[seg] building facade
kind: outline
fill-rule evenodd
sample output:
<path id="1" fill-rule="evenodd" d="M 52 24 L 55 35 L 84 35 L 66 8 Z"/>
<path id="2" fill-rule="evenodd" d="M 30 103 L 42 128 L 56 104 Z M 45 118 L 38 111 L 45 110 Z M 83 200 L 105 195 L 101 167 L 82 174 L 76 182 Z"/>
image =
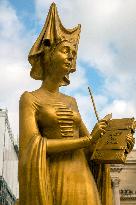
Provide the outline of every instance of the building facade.
<path id="1" fill-rule="evenodd" d="M 127 160 L 125 164 L 123 165 L 117 164 L 119 165 L 112 165 L 111 168 L 112 187 L 113 189 L 113 197 L 114 205 L 136 205 L 136 149 L 135 149 L 131 151 L 127 158 Z"/>
<path id="2" fill-rule="evenodd" d="M 18 147 L 14 142 L 13 134 L 12 133 L 9 122 L 8 118 L 8 114 L 7 110 L 0 109 L 0 205 L 12 205 L 15 201 L 18 196 Z"/>

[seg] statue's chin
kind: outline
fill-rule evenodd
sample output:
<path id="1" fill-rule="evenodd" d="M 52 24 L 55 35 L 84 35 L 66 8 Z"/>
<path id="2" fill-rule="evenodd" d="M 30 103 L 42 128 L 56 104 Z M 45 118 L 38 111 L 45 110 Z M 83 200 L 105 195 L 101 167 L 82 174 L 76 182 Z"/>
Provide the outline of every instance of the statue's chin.
<path id="1" fill-rule="evenodd" d="M 70 74 L 66 74 L 63 79 L 65 83 L 66 82 L 68 84 L 70 84 L 69 75 Z"/>
<path id="2" fill-rule="evenodd" d="M 66 86 L 70 84 L 69 75 L 70 74 L 68 74 L 64 76 L 62 82 L 61 81 L 60 86 Z"/>

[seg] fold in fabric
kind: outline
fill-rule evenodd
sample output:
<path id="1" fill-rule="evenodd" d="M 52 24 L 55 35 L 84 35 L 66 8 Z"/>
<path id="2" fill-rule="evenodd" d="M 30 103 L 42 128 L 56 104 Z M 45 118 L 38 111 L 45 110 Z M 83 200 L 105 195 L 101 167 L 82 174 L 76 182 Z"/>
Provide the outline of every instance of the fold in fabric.
<path id="1" fill-rule="evenodd" d="M 47 181 L 46 172 L 46 138 L 42 138 L 42 137 L 38 135 L 33 137 L 32 137 L 27 146 L 24 150 L 21 157 L 19 161 L 19 189 L 20 187 L 19 193 L 20 191 L 19 205 L 48 205 L 52 205 L 52 197 L 48 196 L 47 194 L 47 188 L 48 190 L 47 183 L 49 187 L 49 185 Z M 48 194 L 51 194 L 51 192 L 49 193 L 48 191 Z"/>
<path id="2" fill-rule="evenodd" d="M 113 199 L 112 194 L 111 180 L 110 173 L 110 164 L 98 164 L 92 160 L 90 163 L 90 167 L 92 172 L 97 185 L 98 191 L 101 199 L 102 205 L 111 205 L 113 204 L 112 197 Z"/>

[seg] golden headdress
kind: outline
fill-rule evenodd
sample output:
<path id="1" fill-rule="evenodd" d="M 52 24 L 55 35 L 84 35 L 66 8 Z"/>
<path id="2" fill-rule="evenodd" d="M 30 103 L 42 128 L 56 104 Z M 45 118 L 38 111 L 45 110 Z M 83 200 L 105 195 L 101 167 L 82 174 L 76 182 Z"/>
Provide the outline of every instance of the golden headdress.
<path id="1" fill-rule="evenodd" d="M 52 3 L 49 11 L 48 14 L 46 21 L 40 34 L 30 51 L 28 58 L 29 61 L 32 66 L 31 75 L 31 77 L 37 80 L 42 80 L 42 76 L 40 74 L 40 65 L 35 66 L 35 60 L 32 60 L 36 57 L 40 55 L 43 51 L 43 45 L 46 46 L 51 47 L 51 48 L 63 41 L 68 41 L 74 45 L 77 51 L 78 47 L 79 38 L 81 27 L 80 25 L 72 29 L 65 29 L 61 22 L 58 13 L 57 8 L 55 3 Z M 73 63 L 73 68 L 75 71 L 76 67 L 76 56 L 75 59 Z"/>

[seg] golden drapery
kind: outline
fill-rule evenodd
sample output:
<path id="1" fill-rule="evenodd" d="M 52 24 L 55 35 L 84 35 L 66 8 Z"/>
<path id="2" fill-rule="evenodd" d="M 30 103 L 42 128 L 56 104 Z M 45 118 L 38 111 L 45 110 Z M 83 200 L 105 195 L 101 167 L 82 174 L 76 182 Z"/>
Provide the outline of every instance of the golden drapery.
<path id="1" fill-rule="evenodd" d="M 20 102 L 20 122 L 19 129 L 20 133 L 19 142 L 19 205 L 37 205 L 42 204 L 40 205 L 52 204 L 49 202 L 48 204 L 46 193 L 46 184 L 47 186 L 46 179 L 47 181 L 46 172 L 46 138 L 42 138 L 38 130 L 35 117 L 37 105 L 33 103 L 30 98 L 27 97 L 27 94 L 23 94 L 21 99 Z M 51 192 L 47 193 L 50 194 Z"/>
<path id="2" fill-rule="evenodd" d="M 54 195 L 53 197 L 52 186 L 55 190 L 59 180 L 56 184 L 55 181 L 51 181 L 53 177 L 50 176 L 52 171 L 52 176 L 56 173 L 62 182 L 63 177 L 67 171 L 70 167 L 75 170 L 80 171 L 85 174 L 85 180 L 82 187 L 79 191 L 78 204 L 80 204 L 80 198 L 85 198 L 84 204 L 99 204 L 99 198 L 97 194 L 95 194 L 96 198 L 96 202 L 89 202 L 92 200 L 90 196 L 92 192 L 92 194 L 97 193 L 96 186 L 93 178 L 87 167 L 87 162 L 83 153 L 82 149 L 80 149 L 71 154 L 65 153 L 67 154 L 58 154 L 56 158 L 57 159 L 53 159 L 53 165 L 50 166 L 51 169 L 49 171 L 49 162 L 46 150 L 46 145 L 47 139 L 41 136 L 38 131 L 38 127 L 36 121 L 36 117 L 37 109 L 39 109 L 39 105 L 33 99 L 32 95 L 26 93 L 21 97 L 20 104 L 20 143 L 19 166 L 19 205 L 56 205 L 53 201 Z M 92 172 L 96 174 L 94 177 L 97 181 L 98 188 L 100 195 L 102 199 L 102 205 L 112 205 L 112 202 L 109 202 L 109 198 L 111 201 L 110 190 L 110 183 L 109 168 L 105 165 L 97 165 L 93 164 L 91 169 L 93 170 Z M 74 180 L 68 180 L 69 185 L 67 186 L 65 183 L 65 189 L 70 190 L 79 182 L 76 180 L 80 179 L 80 175 Z M 78 203 L 74 195 L 74 190 L 72 202 L 74 204 Z M 74 179 L 75 175 L 71 174 L 70 179 Z M 60 204 L 58 199 L 57 205 L 61 205 Z M 67 193 L 67 200 L 69 200 L 69 197 Z M 63 200 L 62 204 L 65 204 L 65 200 Z M 76 189 L 80 188 L 75 186 L 75 190 Z M 61 196 L 61 200 L 64 198 Z M 68 205 L 72 204 L 68 202 Z M 91 191 L 87 192 L 91 189 Z M 83 191 L 84 193 L 82 197 Z M 61 193 L 61 187 L 60 190 Z"/>
<path id="3" fill-rule="evenodd" d="M 47 181 L 46 174 L 46 138 L 41 138 L 38 134 L 37 136 L 33 136 L 29 143 L 28 144 L 21 157 L 19 160 L 19 181 L 20 195 L 19 202 L 20 200 L 20 205 L 34 205 L 33 203 L 35 200 L 35 205 L 44 204 L 49 204 L 51 203 L 47 203 L 46 194 L 46 179 Z"/>
<path id="4" fill-rule="evenodd" d="M 80 199 L 84 205 L 89 205 L 90 203 L 96 205 L 100 205 L 100 202 L 95 182 L 91 173 L 85 157 L 83 149 L 77 149 L 70 152 L 68 151 L 63 153 L 63 152 L 50 156 L 47 154 L 46 145 L 47 139 L 41 136 L 38 129 L 36 118 L 37 110 L 38 112 L 40 106 L 35 97 L 27 92 L 22 95 L 20 102 L 20 137 L 19 142 L 20 146 L 19 161 L 19 205 L 61 205 L 68 204 L 75 205 L 76 203 L 80 204 Z"/>
<path id="5" fill-rule="evenodd" d="M 25 205 L 23 204 L 30 205 L 53 205 L 52 196 L 52 192 L 51 187 L 46 186 L 50 186 L 49 179 L 46 169 L 47 162 L 46 159 L 46 139 L 42 138 L 41 137 L 37 135 L 32 138 L 29 144 L 29 145 L 24 152 L 24 157 L 21 158 L 19 164 L 19 169 L 23 170 L 24 175 L 22 176 L 21 174 L 19 184 L 20 182 L 20 187 L 24 189 L 19 191 L 21 192 L 19 201 L 20 201 L 19 205 Z M 94 170 L 95 175 L 95 179 L 97 183 L 98 188 L 102 203 L 102 205 L 112 205 L 112 195 L 111 184 L 110 173 L 110 169 L 109 165 L 97 165 L 96 167 L 96 164 L 92 162 L 93 166 L 90 168 Z M 96 179 L 97 176 L 97 181 Z"/>
<path id="6" fill-rule="evenodd" d="M 110 165 L 108 164 L 98 164 L 95 162 L 91 160 L 90 165 L 90 167 L 92 171 L 94 178 L 96 182 L 99 193 L 101 199 L 102 205 L 112 205 L 113 203 L 112 189 L 111 184 L 110 169 Z"/>

